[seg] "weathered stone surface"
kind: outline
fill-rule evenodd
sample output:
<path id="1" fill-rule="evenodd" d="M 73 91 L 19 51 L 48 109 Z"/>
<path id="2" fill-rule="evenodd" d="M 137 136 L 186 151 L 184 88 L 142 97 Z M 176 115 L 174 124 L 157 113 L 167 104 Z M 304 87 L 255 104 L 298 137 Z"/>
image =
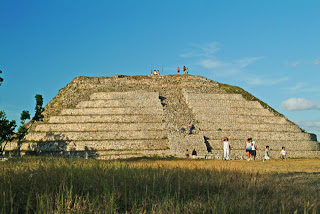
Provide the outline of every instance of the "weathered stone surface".
<path id="1" fill-rule="evenodd" d="M 164 118 L 162 114 L 144 114 L 142 115 L 98 115 L 72 116 L 68 115 L 60 116 L 54 116 L 50 117 L 49 122 L 50 123 L 80 123 L 84 122 L 91 123 L 140 123 L 148 121 L 152 122 L 157 123 L 163 122 Z"/>
<path id="2" fill-rule="evenodd" d="M 250 131 L 203 131 L 202 134 L 207 137 L 211 139 L 222 139 L 223 137 L 227 137 L 230 139 L 239 140 L 251 138 L 258 140 L 272 140 L 274 141 L 279 140 L 283 141 L 284 140 L 289 140 L 287 141 L 294 140 L 302 140 L 307 141 L 312 140 L 309 134 L 301 132 L 300 133 L 294 132 L 279 132 L 275 131 L 271 132 L 266 132 L 258 131 L 260 132 Z"/>
<path id="3" fill-rule="evenodd" d="M 165 125 L 162 123 L 73 123 L 71 124 L 43 124 L 39 125 L 36 127 L 36 131 L 47 132 L 60 131 L 64 132 L 71 131 L 89 131 L 93 132 L 98 131 L 115 131 L 113 130 L 122 131 L 161 131 L 165 130 Z"/>
<path id="4" fill-rule="evenodd" d="M 126 99 L 120 100 L 100 100 L 84 101 L 80 102 L 77 106 L 77 108 L 106 108 L 125 107 L 123 108 L 130 107 L 136 107 L 134 108 L 141 107 L 155 107 L 162 108 L 161 104 L 158 97 L 155 97 L 157 98 L 142 100 L 124 100 Z"/>
<path id="5" fill-rule="evenodd" d="M 252 108 L 241 108 L 235 107 L 237 108 L 227 107 L 218 107 L 214 106 L 212 107 L 193 107 L 193 111 L 197 117 L 202 117 L 205 115 L 215 115 L 213 114 L 222 115 L 247 115 L 254 116 L 252 115 L 263 116 L 273 116 L 273 113 L 272 113 L 266 109 Z"/>
<path id="6" fill-rule="evenodd" d="M 202 123 L 233 123 L 231 124 L 238 123 L 242 123 L 240 124 L 247 123 L 247 124 L 250 122 L 254 124 L 260 123 L 264 124 L 268 124 L 271 126 L 274 124 L 285 124 L 283 125 L 289 124 L 293 124 L 288 122 L 285 118 L 281 117 L 277 117 L 273 115 L 272 116 L 248 115 L 233 115 L 213 114 L 212 115 L 206 114 L 197 114 L 196 117 Z"/>
<path id="7" fill-rule="evenodd" d="M 189 100 L 189 105 L 192 107 L 221 107 L 242 108 L 246 108 L 255 109 L 255 108 L 259 109 L 263 109 L 263 108 L 259 102 L 255 101 L 247 102 L 249 101 L 243 100 L 207 100 L 196 99 L 192 100 Z"/>
<path id="8" fill-rule="evenodd" d="M 133 114 L 133 115 L 146 114 L 162 114 L 163 109 L 159 107 L 154 107 L 134 108 L 127 108 L 123 107 L 121 108 L 84 108 L 66 109 L 62 110 L 61 115 L 103 115 L 124 114 L 128 115 Z"/>
<path id="9" fill-rule="evenodd" d="M 106 92 L 95 93 L 90 96 L 91 100 L 118 100 L 118 101 L 122 99 L 129 100 L 127 99 L 134 100 L 151 100 L 149 99 L 156 101 L 156 100 L 159 96 L 159 93 L 157 92 L 136 91 L 128 91 L 126 92 L 116 92 L 104 93 Z"/>
<path id="10" fill-rule="evenodd" d="M 106 132 L 98 131 L 92 132 L 87 132 L 81 131 L 83 132 L 32 132 L 27 135 L 25 140 L 42 141 L 53 141 L 84 140 L 96 140 L 119 139 L 163 139 L 167 137 L 167 131 L 123 131 L 125 132 L 117 131 L 104 131 Z"/>
<path id="11" fill-rule="evenodd" d="M 104 159 L 125 158 L 148 156 L 173 156 L 184 157 L 186 149 L 191 153 L 195 148 L 199 157 L 218 158 L 222 156 L 221 138 L 229 137 L 232 147 L 231 158 L 239 159 L 246 158 L 243 147 L 247 138 L 252 137 L 259 144 L 258 159 L 262 156 L 266 143 L 279 154 L 282 145 L 286 147 L 293 157 L 314 157 L 319 155 L 319 144 L 312 135 L 303 132 L 299 127 L 265 104 L 242 89 L 225 85 L 220 88 L 221 84 L 201 77 L 186 75 L 152 76 L 119 76 L 112 77 L 79 77 L 75 79 L 59 92 L 57 96 L 45 107 L 45 119 L 43 123 L 36 123 L 22 144 L 10 143 L 7 147 L 8 153 L 31 155 L 31 154 Z M 192 134 L 187 135 L 189 122 L 193 123 Z M 225 91 L 225 87 L 230 88 Z"/>
<path id="12" fill-rule="evenodd" d="M 190 157 L 194 148 L 196 150 L 198 155 L 205 155 L 207 152 L 207 148 L 205 144 L 204 139 L 202 135 L 184 135 L 180 133 L 177 133 L 173 134 L 173 133 L 168 136 L 170 144 L 170 147 L 172 151 L 172 154 L 179 157 L 185 157 L 186 150 L 188 149 L 190 155 Z"/>
<path id="13" fill-rule="evenodd" d="M 220 130 L 227 131 L 252 131 L 271 132 L 276 130 L 278 132 L 296 132 L 301 133 L 301 129 L 298 127 L 292 124 L 278 124 L 258 123 L 239 123 L 233 122 L 235 123 L 227 122 L 222 122 L 224 123 L 218 122 L 210 123 L 199 123 L 199 128 L 200 126 L 202 131 L 216 131 Z"/>

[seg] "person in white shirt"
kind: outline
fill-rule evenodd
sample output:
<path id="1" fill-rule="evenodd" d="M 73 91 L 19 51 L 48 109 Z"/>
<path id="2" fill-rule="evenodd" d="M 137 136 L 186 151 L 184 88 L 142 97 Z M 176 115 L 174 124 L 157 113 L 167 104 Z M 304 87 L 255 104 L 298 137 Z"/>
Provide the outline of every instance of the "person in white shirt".
<path id="1" fill-rule="evenodd" d="M 281 158 L 281 160 L 282 162 L 284 158 L 285 162 L 287 159 L 286 155 L 288 154 L 286 150 L 285 151 L 285 147 L 282 147 L 282 151 L 280 152 Z"/>
<path id="2" fill-rule="evenodd" d="M 265 160 L 269 161 L 270 159 L 270 157 L 269 146 L 266 146 L 265 155 L 265 156 L 263 161 L 267 161 Z"/>
<path id="3" fill-rule="evenodd" d="M 230 153 L 231 147 L 230 142 L 229 142 L 227 137 L 226 137 L 221 141 L 223 142 L 224 156 L 224 160 L 230 160 Z"/>
<path id="4" fill-rule="evenodd" d="M 256 155 L 257 145 L 255 141 L 253 141 L 250 137 L 251 141 L 251 145 L 252 145 L 251 151 L 251 155 L 253 158 L 254 161 L 256 157 Z"/>

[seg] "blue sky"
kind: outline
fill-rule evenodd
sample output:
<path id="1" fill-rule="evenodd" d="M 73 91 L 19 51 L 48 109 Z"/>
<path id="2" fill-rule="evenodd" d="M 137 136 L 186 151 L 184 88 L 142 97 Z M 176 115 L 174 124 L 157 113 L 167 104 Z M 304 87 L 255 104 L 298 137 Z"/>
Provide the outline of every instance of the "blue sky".
<path id="1" fill-rule="evenodd" d="M 320 0 L 298 1 L 294 0 L 272 1 L 177 1 L 168 0 L 156 1 L 152 0 L 140 1 L 109 1 L 105 0 L 87 1 L 77 0 L 33 1 L 0 0 L 0 68 L 4 82 L 0 88 L 0 108 L 6 111 L 8 118 L 17 120 L 21 111 L 25 109 L 33 112 L 35 94 L 42 94 L 46 105 L 67 83 L 77 76 L 112 76 L 116 74 L 135 75 L 149 74 L 150 69 L 160 69 L 163 64 L 165 74 L 173 74 L 178 66 L 186 65 L 189 69 L 190 74 L 199 75 L 221 82 L 239 86 L 266 102 L 308 131 L 320 135 L 320 50 L 320 30 L 319 26 L 320 16 Z"/>

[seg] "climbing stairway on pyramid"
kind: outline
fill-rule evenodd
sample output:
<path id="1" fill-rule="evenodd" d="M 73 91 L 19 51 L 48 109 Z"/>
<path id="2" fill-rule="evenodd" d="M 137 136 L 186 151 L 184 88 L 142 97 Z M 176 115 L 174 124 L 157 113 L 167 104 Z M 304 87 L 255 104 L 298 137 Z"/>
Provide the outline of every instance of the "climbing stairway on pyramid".
<path id="1" fill-rule="evenodd" d="M 163 121 L 163 109 L 157 92 L 131 91 L 133 92 L 105 92 L 95 93 L 91 95 L 90 100 L 80 102 L 75 108 L 63 109 L 59 115 L 50 117 L 48 123 L 38 125 L 34 132 L 29 133 L 26 138 L 27 141 L 38 141 L 37 146 L 31 143 L 27 146 L 32 146 L 44 153 L 64 152 L 67 156 L 74 151 L 81 156 L 87 155 L 102 159 L 126 158 L 131 157 L 150 156 L 157 155 L 161 156 L 170 155 L 169 145 L 167 135 Z"/>
<path id="2" fill-rule="evenodd" d="M 258 159 L 263 157 L 266 144 L 270 146 L 271 158 L 278 158 L 282 146 L 286 147 L 290 157 L 305 158 L 320 157 L 320 148 L 315 136 L 304 131 L 285 117 L 249 93 L 238 87 L 219 83 L 203 77 L 190 75 L 135 76 L 116 75 L 112 77 L 77 77 L 60 90 L 56 96 L 46 105 L 44 113 L 44 121 L 36 123 L 31 127 L 28 134 L 21 142 L 13 141 L 7 145 L 5 151 L 7 156 L 12 155 L 22 156 L 27 155 L 45 155 L 67 157 L 84 157 L 102 159 L 111 159 L 149 156 L 156 156 L 167 157 L 172 155 L 176 157 L 184 157 L 187 148 L 190 154 L 195 148 L 199 157 L 217 158 L 221 159 L 223 155 L 221 138 L 228 137 L 232 146 L 231 159 L 243 159 L 247 157 L 243 147 L 247 138 L 252 138 L 258 145 Z M 190 121 L 194 127 L 191 135 L 187 134 Z"/>
<path id="3" fill-rule="evenodd" d="M 283 117 L 277 116 L 272 112 L 265 108 L 257 101 L 248 101 L 243 98 L 241 94 L 212 94 L 185 92 L 186 100 L 188 104 L 193 111 L 198 122 L 198 126 L 202 134 L 212 148 L 212 155 L 217 158 L 222 157 L 222 152 L 223 146 L 221 141 L 224 137 L 228 137 L 232 147 L 232 157 L 238 159 L 244 159 L 246 155 L 244 151 L 246 139 L 251 138 L 257 142 L 258 148 L 257 154 L 258 158 L 263 158 L 266 145 L 270 145 L 271 153 L 275 158 L 279 156 L 282 146 L 285 146 L 287 151 L 290 151 L 292 157 L 299 157 L 304 156 L 315 157 L 319 157 L 319 143 L 308 133 L 303 132 L 297 125 L 287 120 Z"/>

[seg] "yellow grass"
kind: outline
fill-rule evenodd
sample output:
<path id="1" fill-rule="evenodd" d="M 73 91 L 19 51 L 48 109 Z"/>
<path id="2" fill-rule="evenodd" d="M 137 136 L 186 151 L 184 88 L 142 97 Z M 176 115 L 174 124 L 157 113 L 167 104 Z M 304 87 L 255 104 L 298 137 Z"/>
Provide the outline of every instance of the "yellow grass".
<path id="1" fill-rule="evenodd" d="M 203 159 L 196 160 L 192 159 L 174 160 L 156 160 L 158 161 L 150 160 L 146 160 L 142 159 L 144 160 L 133 162 L 129 162 L 134 166 L 138 166 L 143 167 L 147 166 L 154 167 L 176 168 L 197 169 L 207 169 L 226 170 L 243 172 L 276 173 L 295 173 L 299 172 L 310 173 L 319 173 L 320 177 L 320 159 L 289 159 L 286 161 L 276 160 L 272 160 L 264 162 L 260 160 L 253 161 L 239 160 L 224 161 L 220 160 L 201 160 Z"/>

